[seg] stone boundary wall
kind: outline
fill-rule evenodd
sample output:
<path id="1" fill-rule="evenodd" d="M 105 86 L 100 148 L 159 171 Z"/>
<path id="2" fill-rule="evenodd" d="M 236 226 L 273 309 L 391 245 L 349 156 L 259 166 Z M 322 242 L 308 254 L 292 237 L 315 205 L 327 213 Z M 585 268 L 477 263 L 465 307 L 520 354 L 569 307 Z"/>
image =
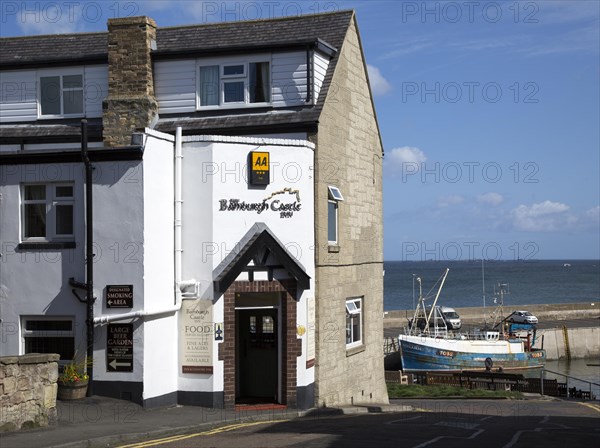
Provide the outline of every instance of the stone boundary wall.
<path id="1" fill-rule="evenodd" d="M 59 354 L 29 354 L 20 356 L 8 356 L 0 357 L 0 432 L 12 431 L 54 425 L 57 421 L 57 411 L 56 404 Z"/>

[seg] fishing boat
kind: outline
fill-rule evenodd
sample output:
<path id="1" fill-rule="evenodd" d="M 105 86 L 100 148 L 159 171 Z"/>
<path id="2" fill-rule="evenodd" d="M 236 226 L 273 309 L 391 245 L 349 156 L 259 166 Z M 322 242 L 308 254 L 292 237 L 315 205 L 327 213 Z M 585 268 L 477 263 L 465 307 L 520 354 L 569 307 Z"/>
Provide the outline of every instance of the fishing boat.
<path id="1" fill-rule="evenodd" d="M 545 361 L 545 350 L 534 348 L 535 340 L 535 325 L 500 323 L 473 332 L 465 333 L 449 331 L 442 317 L 436 314 L 436 304 L 449 270 L 447 268 L 441 279 L 438 291 L 431 306 L 426 305 L 427 297 L 422 297 L 421 282 L 418 278 L 420 290 L 418 304 L 413 317 L 404 333 L 399 335 L 399 347 L 403 372 L 439 371 L 452 372 L 467 370 L 484 370 L 493 371 L 518 370 L 544 367 Z M 503 295 L 500 296 L 500 306 L 503 302 Z"/>

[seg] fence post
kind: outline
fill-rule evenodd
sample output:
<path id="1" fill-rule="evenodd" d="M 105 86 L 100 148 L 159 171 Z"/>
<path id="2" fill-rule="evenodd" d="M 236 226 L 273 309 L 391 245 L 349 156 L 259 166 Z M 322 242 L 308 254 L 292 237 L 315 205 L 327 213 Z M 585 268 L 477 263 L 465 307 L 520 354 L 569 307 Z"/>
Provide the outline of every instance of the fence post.
<path id="1" fill-rule="evenodd" d="M 544 395 L 544 371 L 543 367 L 540 371 L 540 391 L 541 395 Z"/>

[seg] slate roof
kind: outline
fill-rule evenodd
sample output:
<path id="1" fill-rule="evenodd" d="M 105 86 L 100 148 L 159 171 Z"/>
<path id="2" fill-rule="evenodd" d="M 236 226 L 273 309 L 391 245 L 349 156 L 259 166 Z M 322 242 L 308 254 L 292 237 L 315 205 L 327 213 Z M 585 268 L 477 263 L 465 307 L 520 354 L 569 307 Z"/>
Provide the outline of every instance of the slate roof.
<path id="1" fill-rule="evenodd" d="M 310 285 L 310 277 L 303 266 L 286 248 L 265 223 L 261 222 L 256 222 L 248 231 L 235 246 L 234 248 L 213 271 L 214 285 L 216 291 L 224 293 L 233 282 L 255 257 L 257 253 L 264 249 L 268 250 L 288 273 L 298 281 L 299 288 L 304 289 L 308 289 Z"/>
<path id="2" fill-rule="evenodd" d="M 262 20 L 239 22 L 226 22 L 211 24 L 165 28 L 159 28 L 157 32 L 157 55 L 172 53 L 196 51 L 222 51 L 232 49 L 245 49 L 299 45 L 320 39 L 339 49 L 342 43 L 352 15 L 353 11 L 341 11 L 341 12 L 290 17 L 267 20 Z"/>
<path id="3" fill-rule="evenodd" d="M 41 35 L 21 37 L 0 38 L 0 69 L 12 68 L 17 69 L 22 66 L 45 64 L 49 65 L 59 63 L 80 63 L 89 61 L 108 62 L 108 32 L 99 32 L 97 33 L 60 34 L 52 35 Z"/>
<path id="4" fill-rule="evenodd" d="M 42 139 L 46 142 L 81 142 L 81 121 L 72 120 L 59 123 L 8 123 L 0 125 L 0 144 L 34 143 Z M 102 126 L 101 119 L 88 119 L 88 141 L 102 141 Z"/>
<path id="5" fill-rule="evenodd" d="M 154 59 L 199 56 L 203 54 L 276 50 L 280 48 L 301 47 L 324 42 L 334 49 L 340 49 L 353 16 L 353 10 L 264 20 L 230 22 L 161 28 L 157 28 L 157 48 L 153 53 Z M 108 32 L 0 38 L 0 69 L 15 69 L 36 66 L 63 65 L 90 62 L 108 62 L 107 49 Z M 306 129 L 316 126 L 336 65 L 339 53 L 334 51 L 316 105 L 296 108 L 292 113 L 276 110 L 258 114 L 244 111 L 219 117 L 205 115 L 198 113 L 188 117 L 161 117 L 155 129 L 165 132 L 174 132 L 176 126 L 182 126 L 184 131 L 190 133 L 201 129 L 203 133 L 241 133 L 264 132 L 265 127 L 282 132 L 291 129 Z M 39 138 L 57 138 L 69 135 L 73 129 L 56 126 L 45 126 L 40 123 L 28 128 L 8 123 L 0 126 L 0 143 L 6 143 L 13 140 Z"/>
<path id="6" fill-rule="evenodd" d="M 170 54 L 233 51 L 299 45 L 306 44 L 320 39 L 337 48 L 341 46 L 353 12 L 348 10 L 332 13 L 328 13 L 262 20 L 214 23 L 197 25 L 157 28 L 157 49 L 153 52 L 158 57 Z M 108 32 L 64 34 L 0 38 L 0 68 L 16 68 L 20 66 L 91 61 L 108 61 Z"/>

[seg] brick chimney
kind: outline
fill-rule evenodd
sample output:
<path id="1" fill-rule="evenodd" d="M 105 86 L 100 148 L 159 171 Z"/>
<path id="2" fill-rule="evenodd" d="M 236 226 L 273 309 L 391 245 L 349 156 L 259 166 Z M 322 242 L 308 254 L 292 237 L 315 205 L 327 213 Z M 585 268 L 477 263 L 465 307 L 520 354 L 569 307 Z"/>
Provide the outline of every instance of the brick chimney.
<path id="1" fill-rule="evenodd" d="M 108 19 L 108 95 L 103 104 L 103 137 L 105 146 L 111 147 L 131 144 L 131 135 L 134 130 L 149 126 L 158 113 L 158 106 L 154 93 L 154 88 L 151 55 L 151 51 L 156 41 L 156 23 L 148 17 L 128 17 Z"/>

